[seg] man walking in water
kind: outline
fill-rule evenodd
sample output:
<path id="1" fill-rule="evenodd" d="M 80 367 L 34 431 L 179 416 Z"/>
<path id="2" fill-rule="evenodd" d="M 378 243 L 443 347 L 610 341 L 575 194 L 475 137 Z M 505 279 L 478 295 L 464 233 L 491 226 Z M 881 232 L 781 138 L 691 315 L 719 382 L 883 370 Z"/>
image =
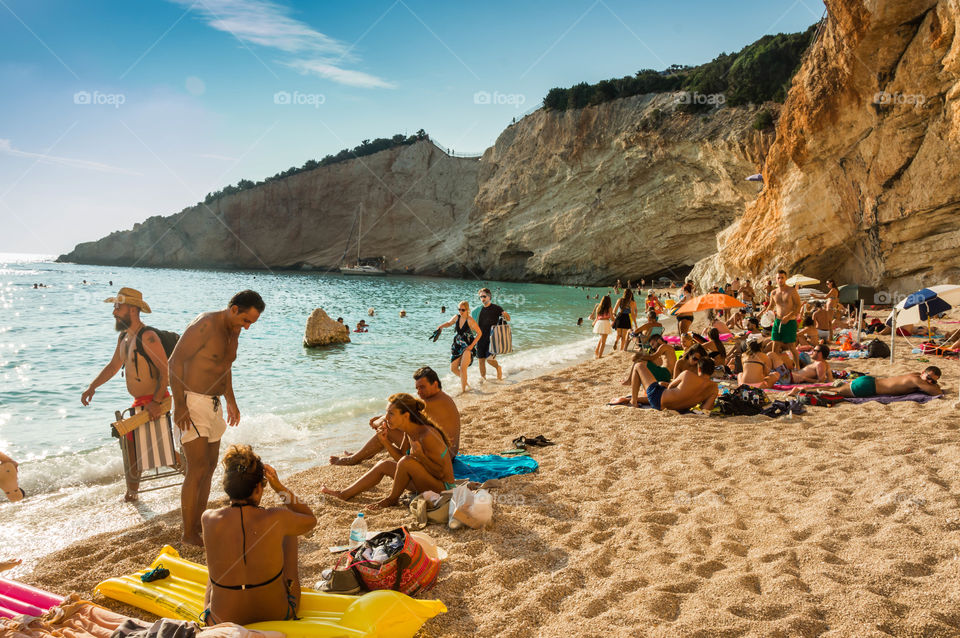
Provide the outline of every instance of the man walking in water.
<path id="1" fill-rule="evenodd" d="M 181 442 L 186 458 L 186 471 L 181 497 L 184 543 L 202 546 L 201 515 L 208 502 L 212 476 L 218 462 L 220 440 L 228 425 L 237 426 L 240 418 L 232 383 L 232 363 L 236 360 L 240 330 L 248 328 L 257 321 L 266 306 L 261 296 L 251 289 L 235 294 L 225 310 L 201 314 L 187 327 L 170 358 L 170 376 L 174 399 L 174 421 L 181 431 Z M 224 422 L 221 396 L 226 399 L 227 418 Z"/>
<path id="2" fill-rule="evenodd" d="M 105 303 L 112 303 L 116 330 L 120 333 L 115 351 L 110 361 L 82 394 L 81 403 L 88 406 L 97 389 L 120 371 L 124 370 L 127 389 L 134 401 L 133 407 L 145 407 L 153 420 L 163 417 L 161 404 L 168 395 L 168 366 L 167 357 L 159 337 L 155 331 L 146 328 L 140 317 L 140 313 L 151 313 L 150 307 L 144 300 L 141 292 L 127 287 L 120 289 L 116 296 L 106 299 Z M 124 499 L 129 502 L 137 501 L 140 474 L 132 432 L 123 437 L 130 463 L 129 473 L 126 477 L 127 490 Z"/>
<path id="3" fill-rule="evenodd" d="M 775 317 L 772 329 L 771 339 L 774 344 L 775 351 L 780 352 L 785 345 L 792 353 L 794 365 L 799 365 L 799 354 L 796 346 L 798 326 L 797 320 L 802 304 L 799 294 L 795 287 L 786 285 L 786 273 L 783 269 L 777 273 L 777 286 L 770 295 L 770 301 L 773 308 Z"/>
<path id="4" fill-rule="evenodd" d="M 482 304 L 475 319 L 481 330 L 481 336 L 476 346 L 476 355 L 479 362 L 479 369 L 482 380 L 486 380 L 486 364 L 489 360 L 490 365 L 497 371 L 497 380 L 502 379 L 502 369 L 499 363 L 495 360 L 496 354 L 490 352 L 490 341 L 492 328 L 499 323 L 500 316 L 508 323 L 511 319 L 509 314 L 498 305 L 492 303 L 492 295 L 489 288 L 482 288 L 477 292 Z"/>

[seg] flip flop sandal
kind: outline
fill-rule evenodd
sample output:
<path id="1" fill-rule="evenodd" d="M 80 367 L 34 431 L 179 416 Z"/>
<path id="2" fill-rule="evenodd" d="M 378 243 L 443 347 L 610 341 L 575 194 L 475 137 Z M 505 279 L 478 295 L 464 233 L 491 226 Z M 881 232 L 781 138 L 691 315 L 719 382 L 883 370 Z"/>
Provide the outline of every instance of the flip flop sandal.
<path id="1" fill-rule="evenodd" d="M 527 449 L 527 447 L 531 445 L 536 446 L 536 443 L 533 443 L 531 440 L 524 436 L 521 436 L 514 439 L 511 443 L 517 448 L 523 450 Z"/>
<path id="2" fill-rule="evenodd" d="M 162 563 L 155 568 L 144 573 L 140 578 L 142 582 L 147 583 L 167 578 L 170 574 L 169 570 L 163 567 Z"/>
<path id="3" fill-rule="evenodd" d="M 532 439 L 528 440 L 528 442 L 538 446 L 543 447 L 555 445 L 554 442 L 548 440 L 541 434 Z"/>

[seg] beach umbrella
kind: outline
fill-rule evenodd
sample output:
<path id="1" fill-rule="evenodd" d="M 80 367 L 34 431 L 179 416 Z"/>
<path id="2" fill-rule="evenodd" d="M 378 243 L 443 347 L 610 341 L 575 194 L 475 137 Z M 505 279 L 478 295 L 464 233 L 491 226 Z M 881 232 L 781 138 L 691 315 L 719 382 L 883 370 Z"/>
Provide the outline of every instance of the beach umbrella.
<path id="1" fill-rule="evenodd" d="M 954 285 L 941 285 L 925 288 L 910 294 L 896 305 L 897 322 L 909 324 L 926 321 L 929 329 L 929 320 L 931 316 L 935 316 L 947 311 L 960 304 L 960 286 Z"/>
<path id="2" fill-rule="evenodd" d="M 948 284 L 928 287 L 912 293 L 895 306 L 886 323 L 891 326 L 891 362 L 893 358 L 893 350 L 892 346 L 896 331 L 896 326 L 903 324 L 914 324 L 925 320 L 927 324 L 927 334 L 930 334 L 929 323 L 930 317 L 938 315 L 960 304 L 960 286 Z"/>
<path id="3" fill-rule="evenodd" d="M 806 301 L 815 295 L 822 295 L 823 293 L 819 290 L 812 288 L 801 288 L 797 291 L 802 300 Z"/>
<path id="4" fill-rule="evenodd" d="M 875 297 L 875 290 L 873 287 L 856 284 L 847 284 L 838 288 L 839 293 L 838 302 L 846 304 L 853 304 L 861 300 L 872 304 Z"/>
<path id="5" fill-rule="evenodd" d="M 819 284 L 820 280 L 800 274 L 796 274 L 786 280 L 786 284 L 790 286 L 809 286 Z"/>
<path id="6" fill-rule="evenodd" d="M 746 305 L 730 295 L 719 293 L 709 293 L 709 294 L 698 296 L 688 301 L 673 312 L 673 314 L 678 315 L 689 314 L 709 310 L 738 308 L 747 306 Z"/>

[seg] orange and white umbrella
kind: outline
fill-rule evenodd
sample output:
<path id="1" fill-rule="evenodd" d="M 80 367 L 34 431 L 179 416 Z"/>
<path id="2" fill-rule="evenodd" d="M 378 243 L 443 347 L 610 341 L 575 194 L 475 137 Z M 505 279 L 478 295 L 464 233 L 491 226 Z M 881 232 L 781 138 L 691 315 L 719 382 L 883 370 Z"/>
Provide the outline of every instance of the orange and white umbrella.
<path id="1" fill-rule="evenodd" d="M 719 293 L 710 293 L 693 298 L 674 311 L 674 314 L 689 314 L 709 310 L 738 308 L 747 306 L 746 305 L 730 295 Z"/>

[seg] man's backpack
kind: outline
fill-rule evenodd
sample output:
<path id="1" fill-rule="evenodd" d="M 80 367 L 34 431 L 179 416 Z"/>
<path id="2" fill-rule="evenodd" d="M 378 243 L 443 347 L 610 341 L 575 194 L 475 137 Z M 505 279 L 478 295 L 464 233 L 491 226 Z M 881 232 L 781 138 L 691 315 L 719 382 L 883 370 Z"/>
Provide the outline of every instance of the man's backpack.
<path id="1" fill-rule="evenodd" d="M 868 354 L 868 358 L 884 358 L 889 357 L 891 353 L 888 345 L 884 342 L 878 339 L 874 339 L 866 344 L 866 349 Z"/>
<path id="2" fill-rule="evenodd" d="M 148 330 L 154 331 L 157 335 L 162 345 L 167 358 L 171 356 L 180 337 L 178 333 L 162 330 L 145 325 L 138 331 L 135 342 L 135 352 L 146 360 L 149 366 L 155 369 L 155 365 L 146 352 L 142 341 L 143 333 Z M 122 334 L 120 338 L 124 338 Z"/>

